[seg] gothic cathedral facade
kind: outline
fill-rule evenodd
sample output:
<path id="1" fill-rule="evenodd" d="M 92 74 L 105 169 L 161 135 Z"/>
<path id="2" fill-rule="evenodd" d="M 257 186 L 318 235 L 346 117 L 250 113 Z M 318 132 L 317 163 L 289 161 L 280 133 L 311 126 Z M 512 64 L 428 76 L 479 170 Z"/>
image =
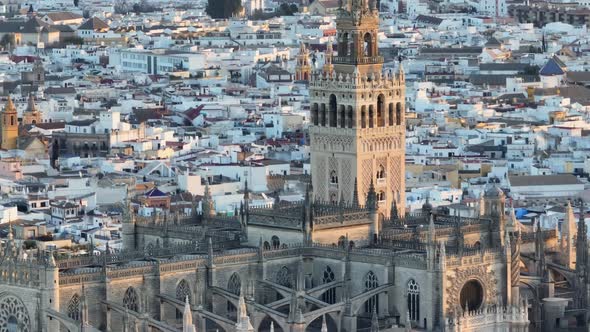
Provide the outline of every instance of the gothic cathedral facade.
<path id="1" fill-rule="evenodd" d="M 311 142 L 311 171 L 315 200 L 328 202 L 364 205 L 369 189 L 374 186 L 379 212 L 388 217 L 394 208 L 398 214 L 404 211 L 405 193 L 405 78 L 401 63 L 396 73 L 383 70 L 383 60 L 378 51 L 379 14 L 373 2 L 361 1 L 349 1 L 339 11 L 337 19 L 337 55 L 332 57 L 331 52 L 326 53 L 326 64 L 321 73 L 312 74 L 310 85 L 311 115 L 312 122 L 309 130 Z"/>

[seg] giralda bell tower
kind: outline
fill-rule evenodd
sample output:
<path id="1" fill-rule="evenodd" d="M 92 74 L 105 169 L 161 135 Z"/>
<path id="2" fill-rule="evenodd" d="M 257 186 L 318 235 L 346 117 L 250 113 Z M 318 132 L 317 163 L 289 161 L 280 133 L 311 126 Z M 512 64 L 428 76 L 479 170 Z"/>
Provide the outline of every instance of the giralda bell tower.
<path id="1" fill-rule="evenodd" d="M 312 74 L 310 85 L 311 115 L 312 123 L 310 127 L 312 180 L 315 199 L 335 203 L 343 202 L 352 203 L 357 199 L 360 205 L 364 205 L 369 189 L 373 183 L 380 213 L 388 217 L 395 205 L 399 214 L 405 209 L 405 78 L 401 63 L 396 72 L 388 71 L 383 72 L 383 59 L 378 52 L 379 16 L 375 0 L 341 0 L 337 18 L 337 55 L 331 58 L 331 52 L 326 52 L 326 64 L 321 73 Z"/>

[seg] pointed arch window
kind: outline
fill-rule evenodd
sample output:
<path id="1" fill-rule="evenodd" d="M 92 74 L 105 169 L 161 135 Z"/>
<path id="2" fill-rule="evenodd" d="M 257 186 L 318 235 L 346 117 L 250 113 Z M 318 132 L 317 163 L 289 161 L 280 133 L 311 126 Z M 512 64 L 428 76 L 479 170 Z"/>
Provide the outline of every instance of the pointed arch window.
<path id="1" fill-rule="evenodd" d="M 283 286 L 287 287 L 292 288 L 292 282 L 291 273 L 288 267 L 284 266 L 277 272 L 276 277 L 276 283 Z"/>
<path id="2" fill-rule="evenodd" d="M 228 282 L 228 291 L 236 295 L 240 295 L 241 285 L 241 280 L 238 274 L 237 273 L 233 273 L 230 278 Z"/>
<path id="3" fill-rule="evenodd" d="M 123 302 L 123 306 L 129 310 L 138 312 L 139 308 L 139 299 L 138 295 L 136 291 L 133 287 L 129 287 L 126 291 L 124 295 Z"/>
<path id="4" fill-rule="evenodd" d="M 336 288 L 332 287 L 322 294 L 322 301 L 323 301 L 329 304 L 333 304 L 336 303 Z M 322 282 L 323 284 L 327 284 L 333 282 L 335 279 L 335 275 L 333 271 L 330 266 L 326 266 L 326 268 L 323 273 Z"/>
<path id="5" fill-rule="evenodd" d="M 241 280 L 238 274 L 237 273 L 233 273 L 230 278 L 228 282 L 228 288 L 227 290 L 233 294 L 238 295 L 240 295 L 241 289 Z M 237 309 L 231 301 L 227 301 L 227 312 L 230 317 L 234 317 L 237 311 Z"/>
<path id="6" fill-rule="evenodd" d="M 80 298 L 78 294 L 74 294 L 70 300 L 68 304 L 67 311 L 68 309 L 68 317 L 74 320 L 79 321 L 80 319 Z"/>
<path id="7" fill-rule="evenodd" d="M 187 281 L 183 279 L 184 280 L 181 280 L 176 289 L 176 299 L 180 301 L 185 302 L 188 297 L 189 304 L 190 302 L 191 304 L 191 294 L 190 287 Z M 183 312 L 177 309 L 176 310 L 176 318 L 178 319 L 182 319 L 183 317 Z"/>
<path id="8" fill-rule="evenodd" d="M 366 33 L 364 36 L 364 56 L 369 57 L 373 56 L 373 39 L 371 34 L 370 33 Z"/>
<path id="9" fill-rule="evenodd" d="M 377 288 L 379 285 L 377 277 L 373 271 L 369 271 L 365 276 L 364 282 L 365 284 L 365 290 L 368 291 Z M 365 314 L 371 314 L 374 307 L 378 311 L 378 293 L 370 298 L 365 303 Z"/>
<path id="10" fill-rule="evenodd" d="M 272 236 L 271 240 L 272 244 L 272 249 L 274 249 L 275 250 L 280 248 L 280 244 L 281 244 L 279 237 L 275 235 L 276 236 Z"/>
<path id="11" fill-rule="evenodd" d="M 333 184 L 338 184 L 338 176 L 335 170 L 332 170 L 330 173 L 330 183 Z"/>
<path id="12" fill-rule="evenodd" d="M 407 293 L 408 311 L 410 316 L 410 320 L 414 321 L 418 321 L 420 318 L 420 289 L 418 283 L 414 279 L 410 279 L 407 286 Z"/>

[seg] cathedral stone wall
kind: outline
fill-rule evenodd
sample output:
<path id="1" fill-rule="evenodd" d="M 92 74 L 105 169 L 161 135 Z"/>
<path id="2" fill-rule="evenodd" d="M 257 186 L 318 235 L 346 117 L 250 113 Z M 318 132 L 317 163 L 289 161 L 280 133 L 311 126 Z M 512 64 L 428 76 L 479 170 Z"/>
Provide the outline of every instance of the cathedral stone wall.
<path id="1" fill-rule="evenodd" d="M 433 287 L 437 277 L 436 273 L 405 267 L 396 267 L 395 271 L 396 285 L 391 295 L 395 305 L 404 321 L 410 308 L 408 308 L 408 286 L 412 280 L 418 285 L 420 298 L 419 303 L 419 309 L 420 315 L 418 322 L 416 322 L 419 327 L 424 327 L 424 318 L 427 318 L 427 324 L 433 324 L 429 322 L 434 316 L 434 310 L 433 301 L 437 298 L 443 296 L 437 288 Z"/>
<path id="2" fill-rule="evenodd" d="M 29 324 L 29 329 L 22 332 L 30 332 L 37 331 L 41 329 L 37 315 L 40 304 L 39 297 L 40 299 L 40 291 L 34 289 L 15 286 L 2 285 L 0 292 L 0 305 L 13 304 L 9 306 L 0 308 L 0 315 L 4 317 L 7 313 L 12 314 L 20 313 L 25 316 Z"/>
<path id="3" fill-rule="evenodd" d="M 319 230 L 314 231 L 313 236 L 314 242 L 334 244 L 338 244 L 341 237 L 348 237 L 348 241 L 363 243 L 372 237 L 373 232 L 372 229 L 373 225 L 371 223 L 358 225 L 346 226 L 332 228 Z"/>
<path id="4" fill-rule="evenodd" d="M 68 316 L 73 313 L 74 308 L 71 302 L 76 295 L 80 300 L 83 295 L 86 297 L 88 307 L 89 323 L 93 326 L 104 328 L 104 309 L 101 302 L 104 298 L 105 290 L 105 283 L 101 282 L 91 282 L 83 284 L 77 283 L 69 283 L 66 285 L 60 285 L 60 311 Z M 62 331 L 67 331 L 63 325 L 62 327 Z"/>
<path id="5" fill-rule="evenodd" d="M 272 227 L 262 227 L 254 225 L 248 225 L 248 241 L 250 245 L 259 246 L 261 236 L 263 243 L 268 241 L 268 244 L 272 246 L 273 240 L 273 236 L 277 236 L 281 244 L 288 244 L 301 243 L 304 239 L 304 233 L 300 230 L 294 230 L 286 228 Z"/>

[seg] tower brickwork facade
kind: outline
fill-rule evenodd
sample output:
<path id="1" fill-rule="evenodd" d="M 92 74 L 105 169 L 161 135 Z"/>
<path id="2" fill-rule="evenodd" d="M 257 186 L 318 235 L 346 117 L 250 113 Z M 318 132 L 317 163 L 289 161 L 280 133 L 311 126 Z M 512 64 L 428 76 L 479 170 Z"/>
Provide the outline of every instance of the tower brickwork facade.
<path id="1" fill-rule="evenodd" d="M 15 149 L 17 148 L 18 128 L 18 121 L 17 112 L 15 107 L 12 101 L 9 97 L 4 109 L 1 114 L 0 119 L 0 130 L 1 139 L 0 148 L 7 150 Z"/>
<path id="2" fill-rule="evenodd" d="M 311 74 L 311 68 L 309 52 L 305 44 L 301 43 L 299 53 L 297 56 L 297 61 L 295 75 L 295 81 L 309 81 Z"/>
<path id="3" fill-rule="evenodd" d="M 405 192 L 405 79 L 401 63 L 397 72 L 383 71 L 383 58 L 378 54 L 377 41 L 379 26 L 379 15 L 374 1 L 351 0 L 343 2 L 337 18 L 337 55 L 330 59 L 331 64 L 312 76 L 310 84 L 311 118 L 312 123 L 310 127 L 312 175 L 315 199 L 328 202 L 338 202 L 355 203 L 355 199 L 363 206 L 372 183 L 376 192 L 378 209 L 381 214 L 388 216 L 393 205 L 400 212 L 404 210 Z M 333 72 L 327 72 L 326 68 L 333 68 Z"/>

